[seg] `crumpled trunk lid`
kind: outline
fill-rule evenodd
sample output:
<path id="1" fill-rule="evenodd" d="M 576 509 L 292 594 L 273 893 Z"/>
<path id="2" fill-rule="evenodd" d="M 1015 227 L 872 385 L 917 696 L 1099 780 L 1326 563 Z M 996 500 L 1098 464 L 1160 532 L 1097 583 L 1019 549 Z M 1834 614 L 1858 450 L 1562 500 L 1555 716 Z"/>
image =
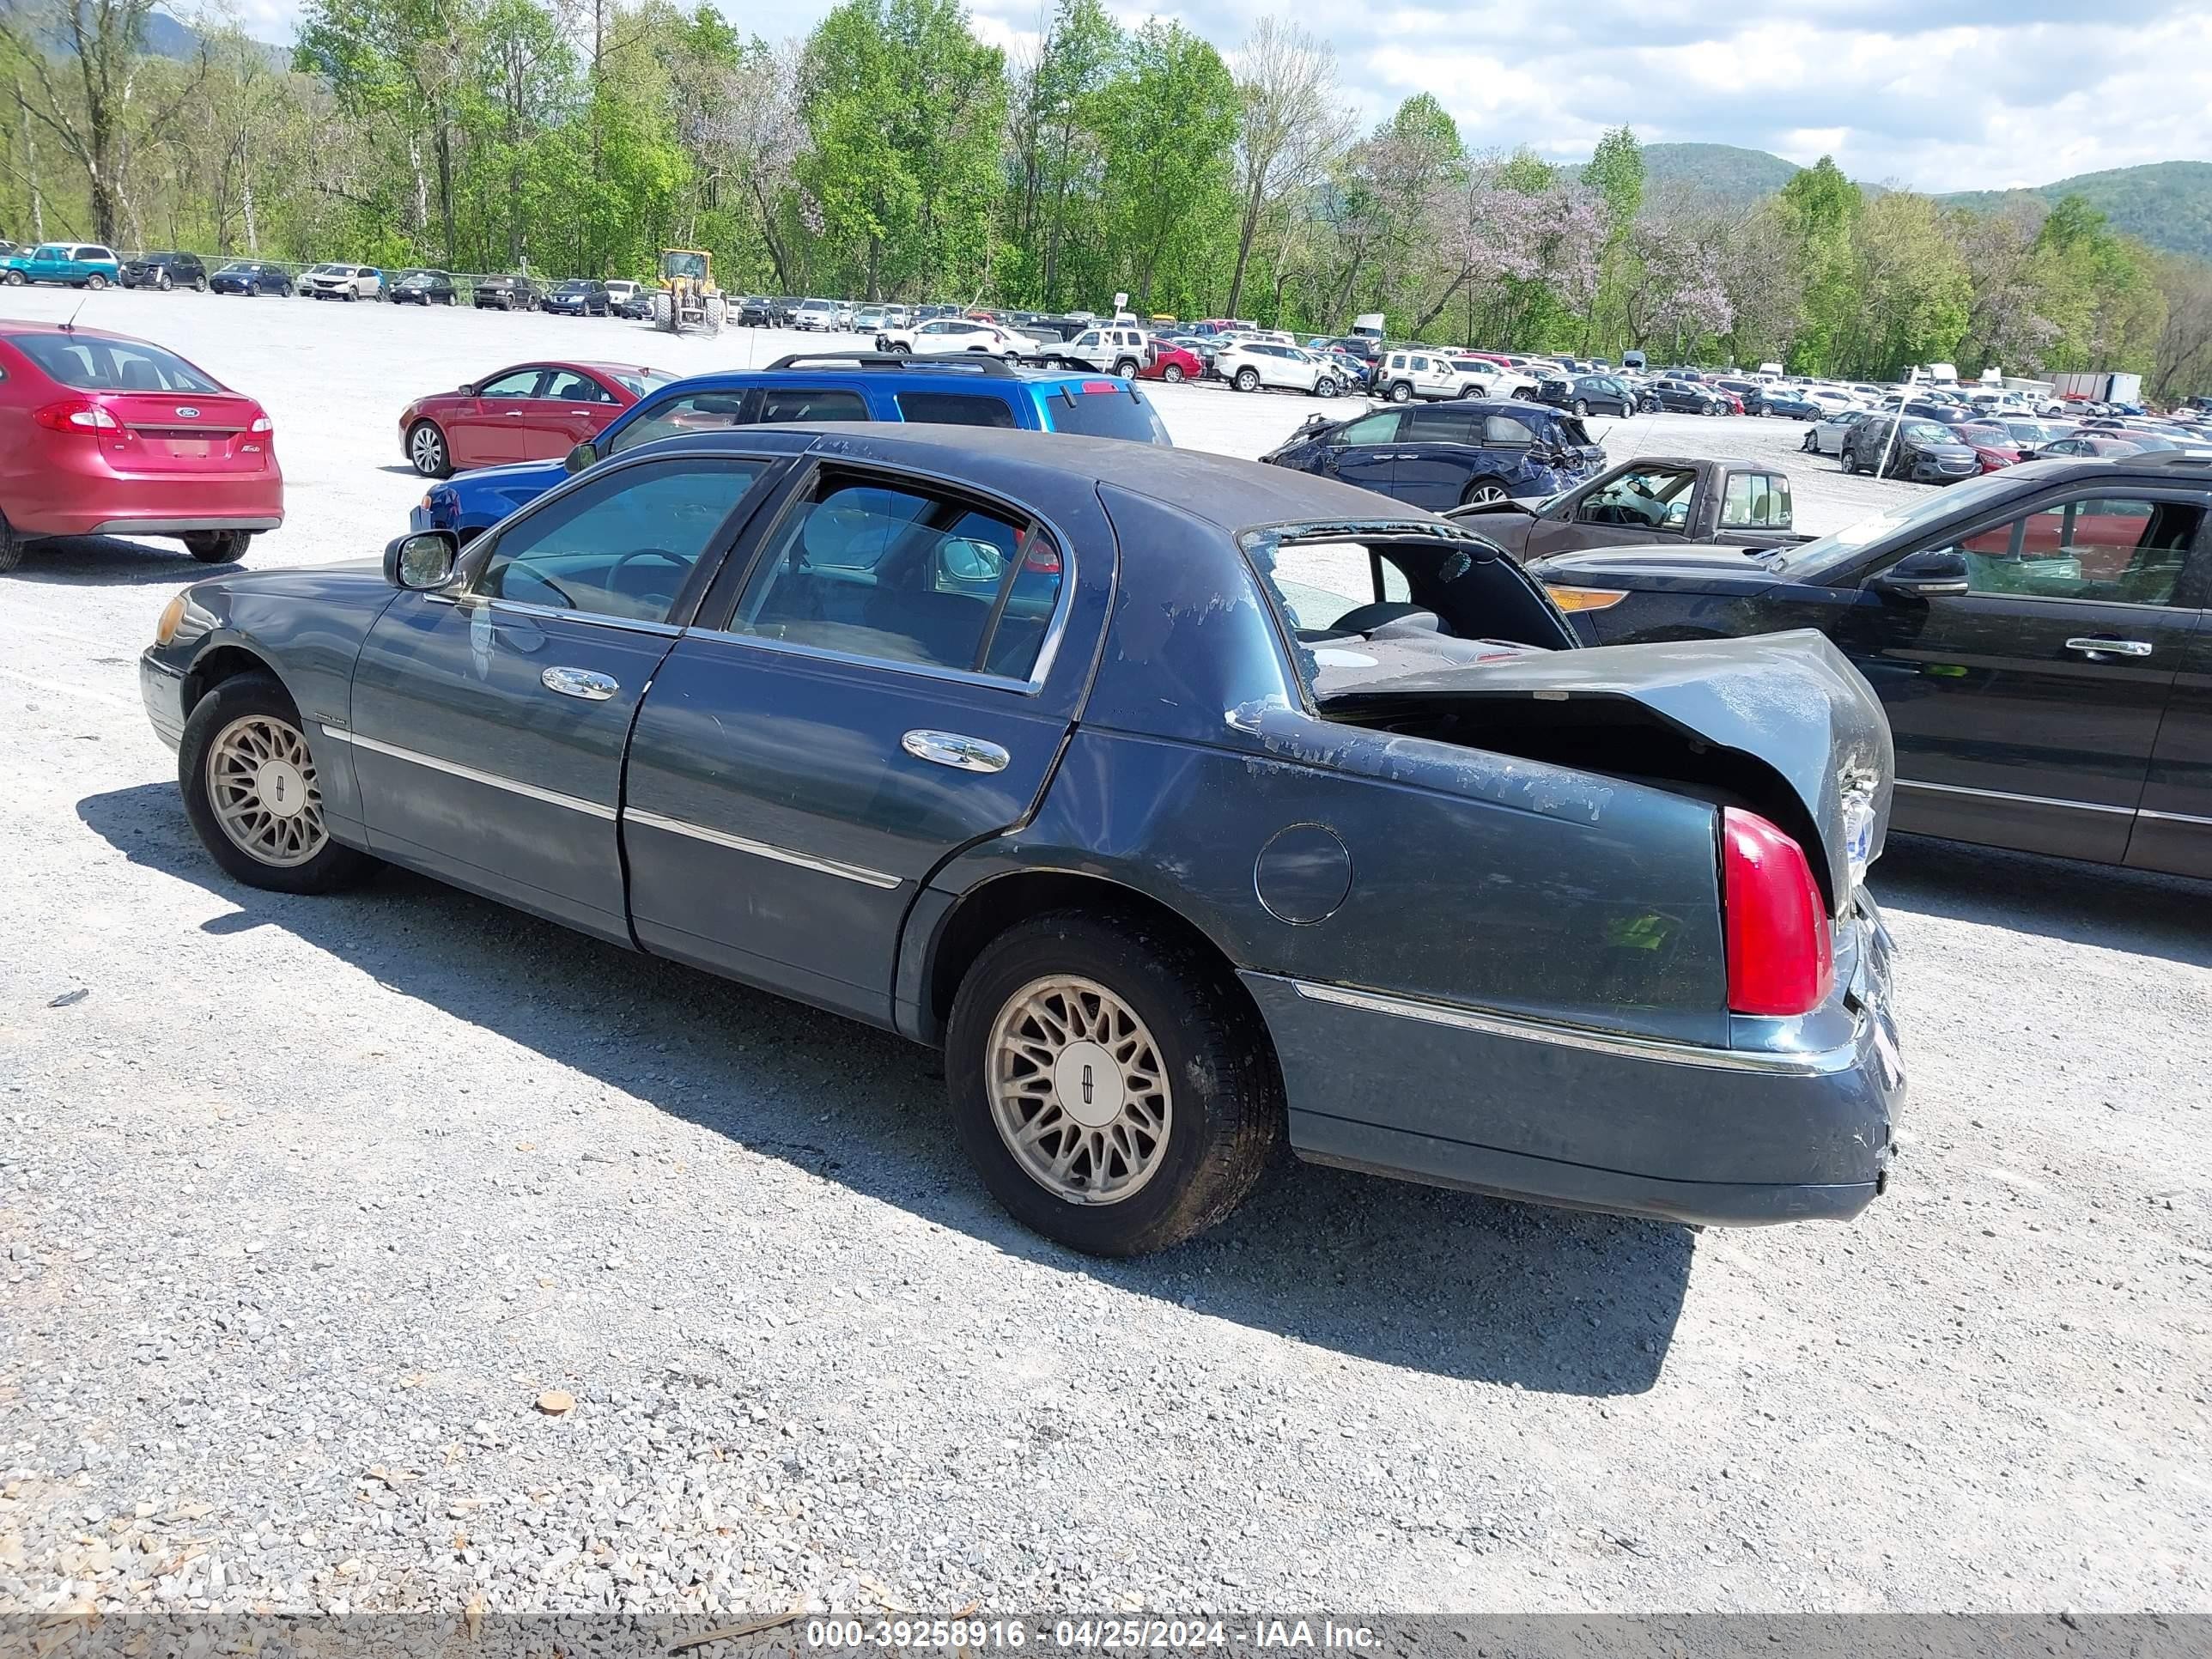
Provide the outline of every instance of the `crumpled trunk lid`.
<path id="1" fill-rule="evenodd" d="M 1804 844 L 1835 915 L 1847 903 L 1885 839 L 1895 772 L 1893 738 L 1882 708 L 1864 679 L 1824 635 L 1803 631 L 1722 640 L 1604 647 L 1566 652 L 1500 654 L 1467 666 L 1382 675 L 1364 679 L 1337 671 L 1318 687 L 1320 713 L 1333 720 L 1407 732 L 1670 787 L 1716 799 L 1745 799 Z"/>

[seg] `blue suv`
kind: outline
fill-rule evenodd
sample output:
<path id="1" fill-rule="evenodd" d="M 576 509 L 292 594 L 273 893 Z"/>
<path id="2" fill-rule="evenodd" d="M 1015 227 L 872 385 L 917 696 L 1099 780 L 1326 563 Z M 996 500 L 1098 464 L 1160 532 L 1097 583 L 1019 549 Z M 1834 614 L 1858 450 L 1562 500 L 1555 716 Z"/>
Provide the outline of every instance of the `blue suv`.
<path id="1" fill-rule="evenodd" d="M 830 421 L 927 422 L 1054 431 L 1167 445 L 1172 443 L 1146 395 L 1131 382 L 1110 376 L 1035 371 L 976 355 L 932 359 L 865 353 L 796 354 L 779 359 L 766 369 L 708 373 L 668 384 L 635 404 L 592 441 L 578 445 L 563 462 L 534 462 L 465 471 L 430 489 L 411 514 L 413 530 L 453 530 L 464 543 L 592 463 L 660 439 L 746 425 Z"/>

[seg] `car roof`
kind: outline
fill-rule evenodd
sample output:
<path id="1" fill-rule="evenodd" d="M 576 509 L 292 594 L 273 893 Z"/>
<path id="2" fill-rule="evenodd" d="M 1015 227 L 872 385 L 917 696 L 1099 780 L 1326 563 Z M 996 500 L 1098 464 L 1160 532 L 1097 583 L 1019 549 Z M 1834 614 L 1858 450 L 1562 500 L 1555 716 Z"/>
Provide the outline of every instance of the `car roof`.
<path id="1" fill-rule="evenodd" d="M 911 390 L 920 386 L 984 389 L 1009 385 L 1048 390 L 1109 379 L 1099 371 L 1069 372 L 1007 364 L 1006 372 L 984 373 L 960 361 L 934 362 L 926 359 L 902 367 L 865 367 L 848 362 L 839 367 L 834 356 L 825 353 L 823 367 L 710 370 L 686 377 L 659 390 L 664 394 L 684 387 L 699 390 L 728 390 L 801 380 L 811 385 L 860 386 L 887 383 Z"/>
<path id="2" fill-rule="evenodd" d="M 56 336 L 76 338 L 90 338 L 118 342 L 136 345 L 154 345 L 163 350 L 173 350 L 143 338 L 116 331 L 60 323 L 0 320 L 0 338 L 18 338 L 28 336 Z"/>
<path id="3" fill-rule="evenodd" d="M 628 460 L 659 453 L 744 449 L 763 436 L 781 439 L 771 447 L 787 451 L 791 438 L 805 438 L 811 452 L 908 467 L 939 478 L 1045 506 L 1108 486 L 1160 501 L 1228 533 L 1252 526 L 1311 522 L 1366 524 L 1420 522 L 1449 537 L 1455 528 L 1445 521 L 1354 486 L 1294 471 L 1196 450 L 1169 448 L 1124 440 L 1011 428 L 879 422 L 805 422 L 726 428 L 661 440 L 625 453 Z"/>

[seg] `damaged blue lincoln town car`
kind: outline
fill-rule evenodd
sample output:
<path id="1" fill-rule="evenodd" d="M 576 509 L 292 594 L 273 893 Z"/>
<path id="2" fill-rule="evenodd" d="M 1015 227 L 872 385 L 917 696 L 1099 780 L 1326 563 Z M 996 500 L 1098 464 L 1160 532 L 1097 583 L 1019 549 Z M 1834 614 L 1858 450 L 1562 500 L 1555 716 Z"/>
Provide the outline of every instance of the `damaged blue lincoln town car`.
<path id="1" fill-rule="evenodd" d="M 671 957 L 945 1049 L 952 1124 L 988 1189 L 1022 1223 L 1080 1250 L 1120 1255 L 1169 1247 L 1230 1214 L 1285 1142 L 1307 1159 L 1546 1203 L 1720 1224 L 1853 1217 L 1884 1188 L 1904 1083 L 1887 1006 L 1889 941 L 1862 880 L 1884 841 L 1894 768 L 1887 725 L 1864 682 L 1819 634 L 1582 648 L 1541 586 L 1473 532 L 1328 480 L 1205 454 L 1031 431 L 844 426 L 732 428 L 648 444 L 570 477 L 459 550 L 448 532 L 402 537 L 374 567 L 217 576 L 172 602 L 141 665 L 145 706 L 178 759 L 184 809 L 213 859 L 240 882 L 294 893 L 339 890 L 388 860 L 641 951 Z"/>

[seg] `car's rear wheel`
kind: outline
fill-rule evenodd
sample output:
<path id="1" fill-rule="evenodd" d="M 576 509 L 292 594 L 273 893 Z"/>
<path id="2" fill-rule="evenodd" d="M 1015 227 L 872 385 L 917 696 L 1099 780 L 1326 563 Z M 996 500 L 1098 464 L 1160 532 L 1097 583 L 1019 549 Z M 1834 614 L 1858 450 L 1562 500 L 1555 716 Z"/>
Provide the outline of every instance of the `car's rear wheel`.
<path id="1" fill-rule="evenodd" d="M 1162 372 L 1162 380 L 1173 383 L 1181 383 L 1186 379 L 1185 373 L 1180 365 L 1171 362 L 1164 366 Z"/>
<path id="2" fill-rule="evenodd" d="M 88 276 L 84 285 L 89 289 L 96 291 L 104 289 L 108 284 L 103 274 L 94 272 Z"/>
<path id="3" fill-rule="evenodd" d="M 1112 372 L 1116 377 L 1125 379 L 1134 379 L 1140 367 L 1136 359 L 1125 358 L 1117 361 L 1114 365 Z"/>
<path id="4" fill-rule="evenodd" d="M 27 543 L 3 516 L 0 516 L 0 574 L 10 571 L 20 566 Z"/>
<path id="5" fill-rule="evenodd" d="M 1404 381 L 1395 382 L 1389 388 L 1388 395 L 1390 402 L 1402 404 L 1411 401 L 1413 393 L 1410 384 Z"/>
<path id="6" fill-rule="evenodd" d="M 195 292 L 204 294 L 209 291 L 209 280 L 204 274 L 194 279 L 192 286 Z"/>
<path id="7" fill-rule="evenodd" d="M 408 432 L 407 452 L 410 464 L 420 476 L 434 478 L 448 477 L 452 471 L 450 454 L 445 434 L 434 422 L 426 420 L 418 422 Z"/>
<path id="8" fill-rule="evenodd" d="M 1228 978 L 1194 946 L 1148 923 L 1061 910 L 1023 922 L 986 947 L 962 982 L 949 1026 L 946 1071 L 956 1129 L 988 1189 L 1018 1221 L 1050 1238 L 1090 1254 L 1125 1257 L 1164 1249 L 1191 1237 L 1228 1215 L 1257 1183 L 1283 1131 L 1281 1089 L 1265 1033 Z"/>
<path id="9" fill-rule="evenodd" d="M 187 550 L 195 560 L 209 563 L 234 563 L 244 556 L 251 538 L 250 532 L 240 531 L 191 533 L 181 538 Z"/>
<path id="10" fill-rule="evenodd" d="M 252 886 L 292 893 L 323 893 L 357 882 L 374 868 L 375 860 L 331 839 L 325 822 L 319 774 L 295 707 L 280 683 L 266 673 L 248 673 L 222 681 L 196 706 L 186 721 L 179 746 L 179 778 L 187 817 L 211 855 L 227 872 Z"/>
<path id="11" fill-rule="evenodd" d="M 1486 505 L 1502 502 L 1509 499 L 1509 493 L 1503 483 L 1493 478 L 1473 480 L 1462 491 L 1461 501 L 1462 506 Z"/>
<path id="12" fill-rule="evenodd" d="M 1255 369 L 1248 366 L 1237 370 L 1233 381 L 1235 387 L 1241 392 L 1249 392 L 1258 388 L 1260 378 Z"/>

